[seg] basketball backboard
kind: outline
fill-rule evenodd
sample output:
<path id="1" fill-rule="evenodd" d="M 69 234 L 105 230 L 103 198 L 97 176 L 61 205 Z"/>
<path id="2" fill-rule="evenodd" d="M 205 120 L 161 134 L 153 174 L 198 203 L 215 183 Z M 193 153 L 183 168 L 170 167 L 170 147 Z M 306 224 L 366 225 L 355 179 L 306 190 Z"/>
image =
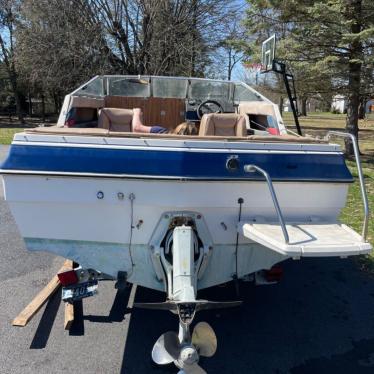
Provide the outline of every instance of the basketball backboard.
<path id="1" fill-rule="evenodd" d="M 261 57 L 262 69 L 264 71 L 268 71 L 272 70 L 272 65 L 275 58 L 276 38 L 275 34 L 274 34 L 263 42 L 262 47 L 262 59 Z"/>

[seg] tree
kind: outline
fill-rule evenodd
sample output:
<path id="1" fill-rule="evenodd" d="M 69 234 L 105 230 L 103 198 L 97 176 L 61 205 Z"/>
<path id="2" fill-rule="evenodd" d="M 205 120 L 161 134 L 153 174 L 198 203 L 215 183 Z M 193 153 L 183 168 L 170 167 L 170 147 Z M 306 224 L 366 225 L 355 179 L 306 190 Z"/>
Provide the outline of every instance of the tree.
<path id="1" fill-rule="evenodd" d="M 22 123 L 24 122 L 21 104 L 21 96 L 19 91 L 18 78 L 15 62 L 15 29 L 16 19 L 19 7 L 19 2 L 14 0 L 0 0 L 0 61 L 4 66 L 11 86 L 15 101 L 17 114 Z"/>
<path id="2" fill-rule="evenodd" d="M 76 3 L 70 0 L 61 2 L 57 0 L 24 0 L 20 11 L 17 30 L 15 34 L 16 38 L 16 65 L 23 79 L 27 84 L 28 91 L 36 93 L 44 102 L 44 97 L 48 95 L 56 100 L 56 108 L 63 95 L 75 88 L 80 84 L 96 75 L 110 70 L 108 58 L 105 54 L 105 44 L 100 25 L 84 21 L 88 16 L 83 9 L 77 10 Z"/>
<path id="3" fill-rule="evenodd" d="M 228 23 L 237 7 L 236 0 L 67 0 L 62 2 L 58 0 L 17 0 L 21 2 L 18 7 L 13 38 L 12 62 L 27 93 L 37 95 L 43 102 L 45 97 L 53 98 L 57 110 L 63 94 L 77 87 L 81 83 L 98 74 L 131 74 L 205 76 L 214 61 L 214 53 L 223 45 L 230 49 L 230 72 L 236 63 L 237 44 L 228 33 Z"/>
<path id="4" fill-rule="evenodd" d="M 62 2 L 55 0 L 23 0 L 17 44 L 18 61 L 26 75 L 39 88 L 47 86 L 64 89 L 84 80 L 88 73 L 105 71 L 120 74 L 182 75 L 203 76 L 211 61 L 211 55 L 224 36 L 223 20 L 228 17 L 235 5 L 235 1 L 218 0 L 69 0 Z M 44 52 L 53 51 L 53 55 Z"/>
<path id="5" fill-rule="evenodd" d="M 130 1 L 120 0 L 94 0 L 88 1 L 80 0 L 92 9 L 92 17 L 103 26 L 113 53 L 125 73 L 132 74 L 190 75 L 195 76 L 203 76 L 206 67 L 210 62 L 209 56 L 222 38 L 223 32 L 223 20 L 229 16 L 236 5 L 234 0 L 134 0 Z"/>
<path id="6" fill-rule="evenodd" d="M 245 24 L 248 34 L 251 38 L 250 44 L 254 53 L 246 63 L 250 65 L 259 63 L 261 59 L 261 43 L 275 33 L 277 37 L 276 55 L 277 59 L 286 62 L 288 70 L 294 76 L 296 89 L 300 103 L 301 115 L 306 115 L 306 104 L 309 99 L 314 99 L 319 100 L 322 95 L 331 90 L 330 77 L 322 77 L 319 71 L 300 59 L 298 54 L 292 56 L 292 51 L 287 43 L 292 36 L 295 29 L 295 25 L 287 20 L 284 16 L 282 5 L 279 1 L 270 1 L 252 0 L 248 9 Z M 283 79 L 278 74 L 264 74 L 259 82 L 260 85 L 265 85 L 268 89 L 271 88 L 279 94 L 281 104 L 286 96 Z"/>
<path id="7" fill-rule="evenodd" d="M 251 49 L 250 49 L 245 41 L 245 31 L 241 24 L 241 19 L 239 14 L 233 14 L 231 19 L 228 20 L 227 25 L 227 30 L 226 34 L 224 38 L 218 45 L 218 49 L 217 53 L 218 57 L 218 63 L 215 65 L 221 65 L 221 69 L 217 70 L 225 70 L 224 78 L 231 80 L 233 71 L 235 67 L 239 63 L 247 56 L 251 53 Z"/>
<path id="8" fill-rule="evenodd" d="M 370 0 L 335 0 L 331 1 L 275 0 L 271 1 L 253 0 L 247 0 L 251 4 L 248 16 L 250 29 L 257 30 L 258 34 L 263 34 L 269 25 L 284 37 L 281 43 L 282 52 L 281 57 L 288 61 L 297 72 L 296 77 L 308 88 L 307 93 L 328 94 L 343 94 L 348 98 L 346 129 L 351 134 L 358 135 L 358 115 L 360 98 L 372 91 L 372 76 L 368 80 L 373 60 L 374 15 L 374 3 Z M 346 148 L 347 154 L 353 154 L 353 148 L 347 142 Z"/>

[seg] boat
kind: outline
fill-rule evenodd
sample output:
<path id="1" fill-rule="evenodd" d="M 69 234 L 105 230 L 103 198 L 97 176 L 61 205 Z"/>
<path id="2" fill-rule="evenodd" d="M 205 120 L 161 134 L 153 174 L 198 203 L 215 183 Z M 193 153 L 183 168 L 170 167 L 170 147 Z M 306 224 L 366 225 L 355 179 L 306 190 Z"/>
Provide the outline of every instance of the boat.
<path id="1" fill-rule="evenodd" d="M 152 351 L 152 359 L 159 365 L 175 363 L 182 373 L 205 373 L 198 363 L 200 356 L 213 356 L 217 347 L 217 337 L 208 323 L 200 322 L 189 332 L 196 312 L 204 309 L 240 306 L 240 299 L 220 302 L 199 299 L 199 290 L 233 281 L 250 280 L 261 285 L 274 283 L 275 266 L 285 260 L 306 257 L 345 257 L 370 253 L 372 248 L 367 239 L 369 209 L 356 139 L 344 133 L 330 132 L 323 138 L 313 138 L 291 133 L 286 129 L 277 105 L 243 82 L 178 77 L 132 76 L 96 76 L 66 97 L 56 126 L 29 129 L 15 135 L 7 157 L 1 168 L 5 197 L 29 251 L 49 252 L 72 260 L 80 266 L 73 271 L 60 274 L 64 300 L 71 301 L 96 294 L 100 279 L 114 279 L 119 289 L 129 283 L 165 292 L 165 303 L 137 303 L 137 307 L 172 311 L 179 316 L 179 330 L 166 332 L 156 342 Z M 362 234 L 338 221 L 340 213 L 346 204 L 348 189 L 353 180 L 340 145 L 332 141 L 333 137 L 348 137 L 354 146 L 365 213 Z M 160 134 L 132 132 L 133 108 L 142 108 L 145 125 L 162 125 L 171 132 Z M 187 121 L 200 129 L 198 135 L 176 135 L 172 131 L 178 124 Z"/>

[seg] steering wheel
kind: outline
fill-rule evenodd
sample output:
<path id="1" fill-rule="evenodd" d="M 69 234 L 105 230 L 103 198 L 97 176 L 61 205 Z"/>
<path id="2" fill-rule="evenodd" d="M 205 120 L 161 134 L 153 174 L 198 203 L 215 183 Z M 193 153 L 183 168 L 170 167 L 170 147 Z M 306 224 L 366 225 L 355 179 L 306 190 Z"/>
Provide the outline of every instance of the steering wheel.
<path id="1" fill-rule="evenodd" d="M 204 114 L 215 113 L 223 113 L 223 109 L 222 105 L 218 102 L 213 100 L 206 100 L 201 103 L 196 110 L 198 118 L 201 119 Z"/>

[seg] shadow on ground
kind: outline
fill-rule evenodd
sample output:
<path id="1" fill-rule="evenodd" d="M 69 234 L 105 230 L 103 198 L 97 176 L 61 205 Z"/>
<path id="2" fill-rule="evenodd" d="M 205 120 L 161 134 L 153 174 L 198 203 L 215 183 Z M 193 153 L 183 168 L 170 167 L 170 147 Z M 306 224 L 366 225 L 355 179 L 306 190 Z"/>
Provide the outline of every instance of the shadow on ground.
<path id="1" fill-rule="evenodd" d="M 45 309 L 39 323 L 33 339 L 30 346 L 30 349 L 42 349 L 46 347 L 48 340 L 50 336 L 61 301 L 61 292 L 57 292 L 49 299 Z"/>
<path id="2" fill-rule="evenodd" d="M 284 279 L 279 285 L 256 287 L 248 283 L 241 283 L 241 298 L 244 302 L 242 307 L 229 310 L 199 312 L 194 322 L 207 321 L 213 326 L 218 338 L 218 350 L 213 358 L 201 360 L 201 366 L 210 373 L 289 373 L 293 374 L 326 373 L 374 373 L 374 280 L 358 270 L 354 263 L 349 260 L 327 259 L 313 259 L 304 261 L 289 262 L 284 265 L 285 273 Z M 150 353 L 153 345 L 160 335 L 169 330 L 177 330 L 178 319 L 169 312 L 133 309 L 129 331 L 124 353 L 121 372 L 127 374 L 152 372 L 157 373 L 176 373 L 174 366 L 161 368 L 152 363 Z M 200 297 L 212 300 L 232 300 L 236 298 L 233 284 L 223 287 L 215 287 L 201 292 Z M 164 298 L 162 294 L 138 286 L 136 301 L 161 302 Z"/>

